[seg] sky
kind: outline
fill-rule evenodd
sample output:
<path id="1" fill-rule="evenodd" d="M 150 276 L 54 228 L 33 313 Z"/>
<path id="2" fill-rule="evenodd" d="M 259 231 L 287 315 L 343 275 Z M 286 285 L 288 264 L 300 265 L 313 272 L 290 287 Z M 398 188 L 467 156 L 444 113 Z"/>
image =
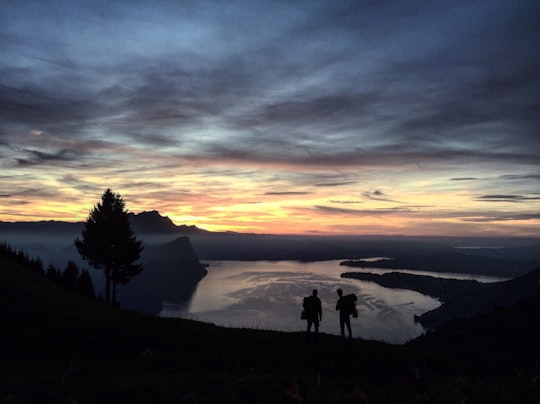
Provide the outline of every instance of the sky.
<path id="1" fill-rule="evenodd" d="M 540 236 L 540 1 L 258 1 L 145 1 L 7 0 L 0 3 L 0 221 L 84 221 L 107 187 L 122 196 L 130 213 L 155 210 L 179 224 L 193 224 L 209 230 L 283 234 L 370 234 L 468 236 Z"/>

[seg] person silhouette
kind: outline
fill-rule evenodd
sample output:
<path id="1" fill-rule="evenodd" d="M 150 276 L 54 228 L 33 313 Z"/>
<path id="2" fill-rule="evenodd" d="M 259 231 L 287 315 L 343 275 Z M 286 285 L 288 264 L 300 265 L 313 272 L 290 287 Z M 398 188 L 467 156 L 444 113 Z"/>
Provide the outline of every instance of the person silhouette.
<path id="1" fill-rule="evenodd" d="M 305 298 L 303 306 L 304 306 L 305 315 L 307 322 L 306 336 L 306 340 L 309 341 L 312 324 L 314 326 L 315 340 L 318 340 L 319 326 L 321 320 L 322 322 L 322 312 L 321 301 L 318 297 L 318 291 L 314 289 L 311 296 Z"/>
<path id="2" fill-rule="evenodd" d="M 345 340 L 345 334 L 344 329 L 346 324 L 348 330 L 349 340 L 353 339 L 352 338 L 352 333 L 350 319 L 350 315 L 352 314 L 350 309 L 350 305 L 346 298 L 343 296 L 343 292 L 341 288 L 336 291 L 339 297 L 336 306 L 336 310 L 340 312 L 339 317 L 341 334 L 342 340 Z"/>

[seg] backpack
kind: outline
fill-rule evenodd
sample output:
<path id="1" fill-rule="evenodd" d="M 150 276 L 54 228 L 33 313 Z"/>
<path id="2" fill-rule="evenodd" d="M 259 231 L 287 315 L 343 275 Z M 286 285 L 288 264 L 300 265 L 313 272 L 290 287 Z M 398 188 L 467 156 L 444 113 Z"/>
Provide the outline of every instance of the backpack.
<path id="1" fill-rule="evenodd" d="M 354 294 L 348 294 L 350 295 L 346 295 L 343 297 L 345 302 L 345 308 L 348 313 L 352 315 L 353 319 L 358 317 L 358 312 L 356 308 L 357 298 L 358 297 Z"/>
<path id="2" fill-rule="evenodd" d="M 310 309 L 310 296 L 306 296 L 308 297 L 304 297 L 303 302 L 303 309 L 301 312 L 301 318 L 302 320 L 306 320 L 307 318 L 307 313 Z"/>
<path id="3" fill-rule="evenodd" d="M 313 312 L 314 310 L 314 299 L 312 299 L 312 296 L 308 296 L 303 298 L 303 307 L 306 312 Z"/>

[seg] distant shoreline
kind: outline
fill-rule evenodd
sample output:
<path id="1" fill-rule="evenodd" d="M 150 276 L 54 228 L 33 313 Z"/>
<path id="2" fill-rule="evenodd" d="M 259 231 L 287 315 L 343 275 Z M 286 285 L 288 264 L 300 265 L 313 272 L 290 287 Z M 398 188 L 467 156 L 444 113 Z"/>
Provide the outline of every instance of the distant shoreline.
<path id="1" fill-rule="evenodd" d="M 415 291 L 439 299 L 443 304 L 437 308 L 415 317 L 415 320 L 427 328 L 435 328 L 448 321 L 456 318 L 469 317 L 482 312 L 486 312 L 500 306 L 508 307 L 522 299 L 531 297 L 540 292 L 540 267 L 512 280 L 484 284 L 474 280 L 444 279 L 426 275 L 418 275 L 395 272 L 380 274 L 352 272 L 342 274 L 341 277 L 373 282 L 381 286 L 393 289 L 405 289 Z"/>

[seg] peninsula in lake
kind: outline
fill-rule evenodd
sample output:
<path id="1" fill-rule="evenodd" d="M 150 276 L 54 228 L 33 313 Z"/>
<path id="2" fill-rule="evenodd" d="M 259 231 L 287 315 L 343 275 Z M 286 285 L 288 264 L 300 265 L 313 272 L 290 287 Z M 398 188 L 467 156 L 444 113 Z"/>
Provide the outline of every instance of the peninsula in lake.
<path id="1" fill-rule="evenodd" d="M 414 318 L 425 327 L 431 329 L 436 328 L 448 321 L 487 312 L 498 307 L 509 307 L 522 299 L 532 297 L 540 292 L 540 267 L 528 273 L 507 281 L 488 283 L 483 283 L 473 280 L 446 279 L 431 276 L 417 275 L 398 272 L 391 272 L 383 274 L 376 274 L 365 272 L 351 272 L 343 273 L 342 277 L 374 282 L 384 287 L 396 289 L 406 289 L 411 290 L 440 299 L 442 306 Z"/>
<path id="2" fill-rule="evenodd" d="M 484 275 L 504 277 L 514 277 L 525 273 L 536 267 L 540 262 L 526 259 L 526 254 L 520 256 L 520 251 L 516 251 L 514 257 L 504 248 L 491 247 L 484 243 L 485 247 L 456 247 L 451 250 L 435 249 L 435 252 L 415 251 L 405 253 L 398 250 L 393 253 L 392 258 L 381 259 L 376 261 L 350 260 L 341 262 L 341 266 L 368 268 L 380 268 L 398 270 L 414 270 L 447 273 L 454 273 Z"/>

